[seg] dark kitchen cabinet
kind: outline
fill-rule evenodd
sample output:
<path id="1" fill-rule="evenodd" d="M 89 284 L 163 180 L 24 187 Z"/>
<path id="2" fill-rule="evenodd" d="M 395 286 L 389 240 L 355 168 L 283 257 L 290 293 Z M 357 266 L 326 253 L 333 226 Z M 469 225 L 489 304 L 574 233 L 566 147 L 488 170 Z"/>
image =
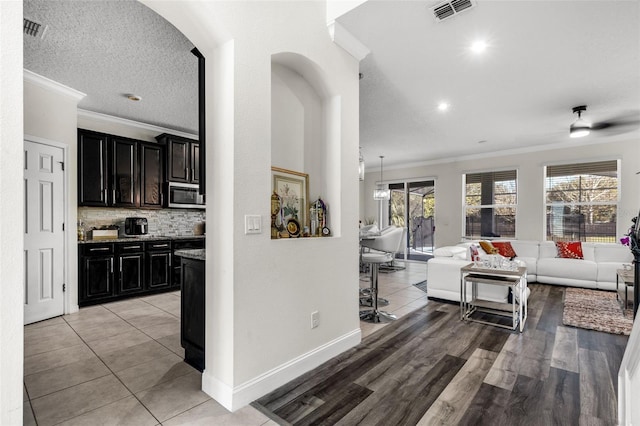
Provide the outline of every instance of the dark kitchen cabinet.
<path id="1" fill-rule="evenodd" d="M 145 290 L 144 259 L 145 261 L 144 243 L 140 242 L 124 243 L 116 244 L 116 251 L 117 255 L 116 259 L 118 272 L 117 277 L 117 284 L 116 295 L 125 295 L 135 293 L 139 293 Z"/>
<path id="2" fill-rule="evenodd" d="M 136 141 L 117 137 L 111 137 L 111 182 L 110 205 L 117 207 L 139 207 L 138 177 L 139 173 L 138 166 L 138 142 Z"/>
<path id="3" fill-rule="evenodd" d="M 182 283 L 181 302 L 181 345 L 185 350 L 185 361 L 200 371 L 204 370 L 205 364 L 204 360 L 205 348 L 205 285 L 204 281 L 205 273 L 205 262 L 201 260 L 188 259 L 183 257 L 181 260 L 181 279 Z"/>
<path id="4" fill-rule="evenodd" d="M 163 204 L 164 162 L 164 149 L 161 145 L 154 144 L 140 143 L 140 172 L 141 176 L 140 197 L 140 207 L 147 208 L 161 208 Z"/>
<path id="5" fill-rule="evenodd" d="M 199 184 L 200 158 L 200 147 L 199 143 L 191 143 L 191 164 L 192 164 L 191 182 L 195 184 Z"/>
<path id="6" fill-rule="evenodd" d="M 166 180 L 171 182 L 192 183 L 199 183 L 199 141 L 168 134 L 165 133 L 156 137 L 158 141 L 166 146 L 167 158 L 167 165 Z"/>
<path id="7" fill-rule="evenodd" d="M 79 291 L 79 305 L 88 304 L 113 297 L 115 293 L 114 276 L 114 267 L 115 259 L 113 251 L 113 244 L 97 244 L 89 246 L 80 246 L 80 267 L 79 276 L 81 284 Z"/>
<path id="8" fill-rule="evenodd" d="M 78 206 L 91 206 L 137 208 L 161 208 L 163 203 L 165 147 L 161 144 L 145 142 L 113 135 L 78 129 Z"/>
<path id="9" fill-rule="evenodd" d="M 172 284 L 173 278 L 172 260 L 171 241 L 156 241 L 147 243 L 147 283 L 148 289 L 155 289 L 170 288 Z"/>
<path id="10" fill-rule="evenodd" d="M 176 288 L 181 288 L 181 258 L 175 255 L 175 251 L 183 249 L 201 249 L 205 247 L 205 240 L 202 238 L 191 238 L 187 239 L 182 239 L 173 241 L 173 279 L 172 286 Z"/>
<path id="11" fill-rule="evenodd" d="M 108 177 L 107 160 L 108 136 L 104 134 L 78 129 L 78 204 L 82 206 L 98 206 L 105 207 L 109 205 L 107 193 Z"/>

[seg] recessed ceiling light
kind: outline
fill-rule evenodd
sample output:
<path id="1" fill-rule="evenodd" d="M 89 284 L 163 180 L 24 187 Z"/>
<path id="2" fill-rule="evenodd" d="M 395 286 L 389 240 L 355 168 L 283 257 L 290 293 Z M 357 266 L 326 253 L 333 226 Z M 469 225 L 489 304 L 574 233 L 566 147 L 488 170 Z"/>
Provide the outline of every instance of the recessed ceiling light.
<path id="1" fill-rule="evenodd" d="M 477 54 L 483 53 L 486 49 L 488 45 L 487 45 L 486 41 L 482 40 L 476 40 L 476 41 L 472 43 L 470 47 L 471 51 Z"/>
<path id="2" fill-rule="evenodd" d="M 141 101 L 142 99 L 142 97 L 134 94 L 127 94 L 125 95 L 129 100 L 134 101 Z"/>
<path id="3" fill-rule="evenodd" d="M 443 111 L 447 111 L 449 109 L 450 105 L 446 102 L 440 102 L 438 105 L 438 110 Z"/>

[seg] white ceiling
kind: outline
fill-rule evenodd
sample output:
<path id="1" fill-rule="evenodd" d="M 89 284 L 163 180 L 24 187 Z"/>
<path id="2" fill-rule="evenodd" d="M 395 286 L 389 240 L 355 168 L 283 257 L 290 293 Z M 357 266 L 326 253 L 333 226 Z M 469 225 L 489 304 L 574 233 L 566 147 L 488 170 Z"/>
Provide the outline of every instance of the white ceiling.
<path id="1" fill-rule="evenodd" d="M 24 68 L 87 94 L 79 104 L 79 108 L 195 134 L 198 134 L 198 60 L 190 51 L 194 46 L 183 34 L 157 14 L 137 1 L 125 0 L 70 1 L 66 0 L 24 0 L 24 17 L 48 26 L 43 39 L 24 35 Z M 124 95 L 130 93 L 142 96 L 142 101 L 130 102 Z"/>
<path id="2" fill-rule="evenodd" d="M 370 0 L 337 20 L 372 51 L 361 63 L 360 100 L 360 142 L 367 165 L 378 165 L 378 155 L 385 155 L 385 166 L 411 164 L 507 150 L 540 149 L 633 138 L 640 141 L 637 122 L 640 117 L 640 1 L 479 1 L 477 6 L 443 22 L 436 22 L 430 10 L 433 1 Z M 193 45 L 169 23 L 142 4 L 131 0 L 108 1 L 24 0 L 24 16 L 49 26 L 43 40 L 24 36 L 24 67 L 87 94 L 80 104 L 80 108 L 197 134 L 197 59 L 190 52 Z M 573 121 L 572 106 L 588 104 L 586 119 L 597 122 L 623 116 L 636 121 L 636 125 L 602 130 L 581 139 L 568 139 L 568 127 Z M 484 38 L 490 46 L 482 56 L 471 54 L 467 46 L 477 38 Z M 451 104 L 450 110 L 442 114 L 435 106 L 444 99 Z M 144 99 L 134 104 L 123 96 L 127 93 L 136 93 Z"/>
<path id="3" fill-rule="evenodd" d="M 438 23 L 429 8 L 438 2 L 412 1 L 368 1 L 337 20 L 372 52 L 361 62 L 360 101 L 360 142 L 366 162 L 375 167 L 379 155 L 384 155 L 385 166 L 401 163 L 417 163 L 499 151 L 537 149 L 634 138 L 640 142 L 638 123 L 640 112 L 640 1 L 478 1 L 477 6 Z M 637 125 L 601 130 L 581 139 L 569 139 L 568 128 L 575 119 L 571 107 L 583 104 L 589 107 L 583 118 L 596 122 L 623 116 Z M 470 53 L 469 45 L 477 38 L 485 39 L 489 46 L 483 55 Z M 445 114 L 437 110 L 437 104 L 443 99 L 452 105 Z"/>

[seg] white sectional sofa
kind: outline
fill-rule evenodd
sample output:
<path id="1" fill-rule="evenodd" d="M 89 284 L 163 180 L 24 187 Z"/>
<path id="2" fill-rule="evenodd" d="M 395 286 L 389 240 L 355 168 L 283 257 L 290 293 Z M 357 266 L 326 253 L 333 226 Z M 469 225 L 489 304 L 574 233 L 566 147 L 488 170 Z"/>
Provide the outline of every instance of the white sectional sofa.
<path id="1" fill-rule="evenodd" d="M 608 290 L 616 290 L 616 269 L 622 269 L 623 263 L 631 263 L 633 256 L 628 247 L 611 243 L 582 243 L 583 259 L 558 258 L 555 242 L 543 241 L 509 240 L 516 254 L 515 259 L 527 266 L 527 281 L 532 282 Z M 439 248 L 434 251 L 434 258 L 428 261 L 427 278 L 427 292 L 429 297 L 456 301 L 460 301 L 460 268 L 471 262 L 469 246 L 478 242 L 466 242 L 457 245 Z M 478 290 L 485 299 L 503 302 L 508 298 L 507 290 L 494 286 L 485 286 L 479 285 Z M 487 254 L 479 248 L 481 257 Z"/>

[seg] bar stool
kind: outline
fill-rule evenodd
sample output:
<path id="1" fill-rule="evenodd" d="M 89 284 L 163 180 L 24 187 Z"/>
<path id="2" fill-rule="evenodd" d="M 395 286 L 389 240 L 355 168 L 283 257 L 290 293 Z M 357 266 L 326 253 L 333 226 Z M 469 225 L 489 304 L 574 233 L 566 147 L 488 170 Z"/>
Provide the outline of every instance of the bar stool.
<path id="1" fill-rule="evenodd" d="M 378 310 L 378 283 L 379 265 L 391 261 L 393 257 L 391 253 L 363 253 L 363 262 L 370 264 L 371 272 L 371 305 L 372 309 L 360 311 L 360 320 L 373 323 L 378 323 L 382 321 L 389 321 L 397 319 L 395 315 L 382 311 Z"/>

